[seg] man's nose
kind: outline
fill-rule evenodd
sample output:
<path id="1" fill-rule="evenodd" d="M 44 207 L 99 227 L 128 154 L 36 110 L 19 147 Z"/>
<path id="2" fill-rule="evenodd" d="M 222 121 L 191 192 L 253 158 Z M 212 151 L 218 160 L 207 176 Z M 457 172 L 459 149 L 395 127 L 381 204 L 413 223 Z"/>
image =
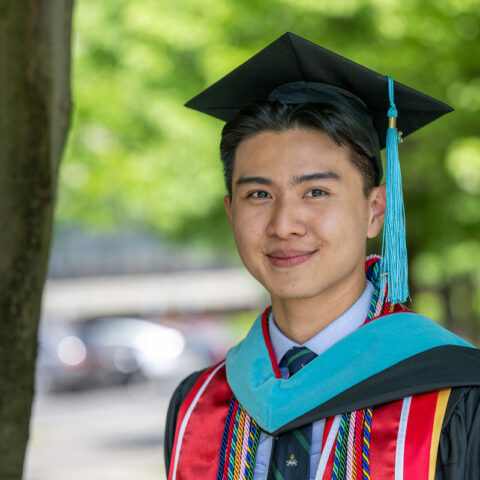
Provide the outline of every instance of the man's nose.
<path id="1" fill-rule="evenodd" d="M 292 235 L 305 235 L 307 229 L 302 217 L 300 205 L 297 205 L 294 201 L 283 198 L 277 198 L 274 203 L 271 213 L 271 217 L 267 227 L 267 235 L 286 239 Z"/>

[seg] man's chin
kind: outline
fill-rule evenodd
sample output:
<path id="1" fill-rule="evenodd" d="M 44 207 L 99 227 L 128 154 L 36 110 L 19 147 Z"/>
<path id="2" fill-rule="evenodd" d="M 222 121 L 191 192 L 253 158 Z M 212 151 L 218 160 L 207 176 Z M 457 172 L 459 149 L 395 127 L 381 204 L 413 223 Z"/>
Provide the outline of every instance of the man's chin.
<path id="1" fill-rule="evenodd" d="M 311 285 L 307 286 L 297 284 L 297 285 L 289 287 L 284 287 L 274 286 L 270 288 L 267 288 L 272 298 L 275 298 L 281 300 L 293 300 L 308 299 L 317 296 L 320 292 L 316 289 L 312 289 Z"/>

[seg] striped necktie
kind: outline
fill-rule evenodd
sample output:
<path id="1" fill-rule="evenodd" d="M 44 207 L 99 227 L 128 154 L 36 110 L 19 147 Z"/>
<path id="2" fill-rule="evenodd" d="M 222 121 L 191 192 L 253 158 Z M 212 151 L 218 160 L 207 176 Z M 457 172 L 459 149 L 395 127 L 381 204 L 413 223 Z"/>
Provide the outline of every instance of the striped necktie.
<path id="1" fill-rule="evenodd" d="M 312 434 L 312 423 L 305 426 L 279 435 L 274 444 L 272 464 L 268 480 L 308 480 L 310 476 L 310 454 Z M 294 375 L 298 371 L 317 356 L 317 355 L 306 347 L 292 347 L 282 358 L 279 366 L 287 366 L 290 376 Z"/>

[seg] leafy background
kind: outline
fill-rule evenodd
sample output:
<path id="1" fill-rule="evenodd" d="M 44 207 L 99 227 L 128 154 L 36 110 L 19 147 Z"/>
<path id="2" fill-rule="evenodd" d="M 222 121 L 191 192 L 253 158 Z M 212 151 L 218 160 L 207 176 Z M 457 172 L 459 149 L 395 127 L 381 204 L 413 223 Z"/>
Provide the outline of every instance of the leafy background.
<path id="1" fill-rule="evenodd" d="M 73 126 L 62 166 L 56 214 L 56 230 L 75 224 L 87 229 L 105 231 L 133 227 L 186 246 L 201 244 L 219 253 L 230 253 L 235 263 L 234 246 L 223 209 L 224 190 L 218 152 L 221 122 L 182 107 L 186 101 L 288 30 L 447 102 L 457 110 L 408 138 L 400 147 L 405 193 L 413 307 L 479 342 L 480 338 L 480 2 L 472 0 L 337 0 L 330 2 L 319 0 L 146 0 L 105 2 L 78 0 L 74 20 L 73 72 L 74 106 Z M 372 250 L 378 251 L 380 245 L 373 243 Z"/>

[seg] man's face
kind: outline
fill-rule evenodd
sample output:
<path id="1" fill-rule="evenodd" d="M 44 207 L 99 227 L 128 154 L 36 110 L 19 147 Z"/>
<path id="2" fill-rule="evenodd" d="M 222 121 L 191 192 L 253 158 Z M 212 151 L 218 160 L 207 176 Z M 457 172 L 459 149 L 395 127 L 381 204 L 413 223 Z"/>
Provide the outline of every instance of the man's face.
<path id="1" fill-rule="evenodd" d="M 364 271 L 366 238 L 376 236 L 382 226 L 385 203 L 384 187 L 376 187 L 368 198 L 364 197 L 362 176 L 348 158 L 347 148 L 337 146 L 324 132 L 304 129 L 291 129 L 284 132 L 262 132 L 241 142 L 237 149 L 232 181 L 232 198 L 225 196 L 225 206 L 229 216 L 240 257 L 248 270 L 273 296 L 288 299 L 314 297 L 342 285 L 349 286 L 353 277 Z"/>

